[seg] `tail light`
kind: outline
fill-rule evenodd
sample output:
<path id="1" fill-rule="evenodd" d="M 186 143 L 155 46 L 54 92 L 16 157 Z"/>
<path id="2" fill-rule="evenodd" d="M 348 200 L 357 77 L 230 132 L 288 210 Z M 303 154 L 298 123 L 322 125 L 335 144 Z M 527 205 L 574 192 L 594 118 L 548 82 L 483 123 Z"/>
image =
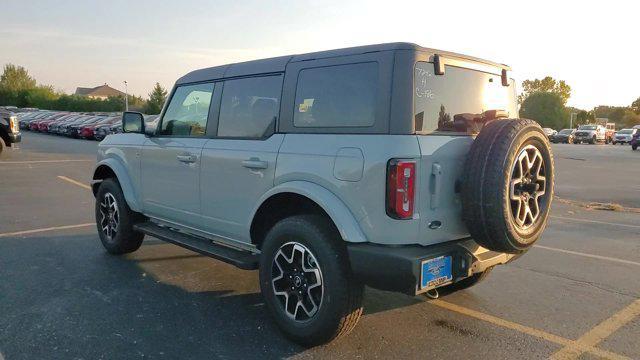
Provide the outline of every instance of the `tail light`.
<path id="1" fill-rule="evenodd" d="M 387 171 L 387 185 L 386 210 L 388 215 L 396 219 L 409 219 L 413 217 L 414 211 L 414 201 L 416 173 L 416 162 L 412 160 L 405 160 L 393 159 L 389 161 Z"/>

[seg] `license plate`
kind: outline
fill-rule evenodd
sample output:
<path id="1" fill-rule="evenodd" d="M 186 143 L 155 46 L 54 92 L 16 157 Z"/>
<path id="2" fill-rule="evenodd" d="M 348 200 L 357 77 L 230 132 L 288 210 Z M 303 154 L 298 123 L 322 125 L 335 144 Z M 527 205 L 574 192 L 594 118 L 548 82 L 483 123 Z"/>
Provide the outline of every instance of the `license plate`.
<path id="1" fill-rule="evenodd" d="M 421 265 L 421 289 L 428 289 L 443 285 L 452 281 L 452 256 L 441 256 L 433 259 L 424 260 Z"/>

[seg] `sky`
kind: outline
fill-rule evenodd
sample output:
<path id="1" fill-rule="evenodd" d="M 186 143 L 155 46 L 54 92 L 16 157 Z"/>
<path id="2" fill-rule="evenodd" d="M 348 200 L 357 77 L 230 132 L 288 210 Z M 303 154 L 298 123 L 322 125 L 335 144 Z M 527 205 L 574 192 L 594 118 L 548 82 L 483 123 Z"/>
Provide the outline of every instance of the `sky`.
<path id="1" fill-rule="evenodd" d="M 146 97 L 156 82 L 170 89 L 177 78 L 194 69 L 261 58 L 361 45 L 399 41 L 416 43 L 422 46 L 462 53 L 510 65 L 513 69 L 512 75 L 518 81 L 549 76 L 566 81 L 573 89 L 568 105 L 588 110 L 598 105 L 628 105 L 640 96 L 640 48 L 637 43 L 640 32 L 640 4 L 635 1 L 546 1 L 491 0 L 475 1 L 367 1 L 353 0 L 307 1 L 266 1 L 250 0 L 222 1 L 184 0 L 176 1 L 120 0 L 98 1 L 27 1 L 1 0 L 0 5 L 0 66 L 9 63 L 23 66 L 42 84 L 47 84 L 71 94 L 77 87 L 92 87 L 106 83 L 123 91 L 127 80 L 129 93 Z"/>

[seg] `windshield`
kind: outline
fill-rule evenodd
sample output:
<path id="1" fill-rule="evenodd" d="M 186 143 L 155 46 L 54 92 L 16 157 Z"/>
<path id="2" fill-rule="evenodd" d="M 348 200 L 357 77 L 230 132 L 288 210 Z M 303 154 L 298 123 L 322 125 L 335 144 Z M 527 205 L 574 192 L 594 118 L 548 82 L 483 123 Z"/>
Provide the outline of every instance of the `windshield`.
<path id="1" fill-rule="evenodd" d="M 632 134 L 633 132 L 633 130 L 631 129 L 623 129 L 618 132 L 618 134 Z"/>
<path id="2" fill-rule="evenodd" d="M 571 134 L 573 130 L 571 129 L 564 129 L 560 131 L 560 134 Z"/>
<path id="3" fill-rule="evenodd" d="M 422 62 L 417 62 L 414 71 L 414 118 L 416 133 L 429 133 L 435 131 L 456 131 L 454 123 L 458 124 L 500 117 L 518 118 L 518 114 L 514 80 L 510 80 L 510 86 L 503 86 L 500 75 L 452 66 L 446 66 L 445 75 L 434 75 L 434 63 Z"/>
<path id="4" fill-rule="evenodd" d="M 597 126 L 593 125 L 583 125 L 579 127 L 579 130 L 596 130 Z"/>

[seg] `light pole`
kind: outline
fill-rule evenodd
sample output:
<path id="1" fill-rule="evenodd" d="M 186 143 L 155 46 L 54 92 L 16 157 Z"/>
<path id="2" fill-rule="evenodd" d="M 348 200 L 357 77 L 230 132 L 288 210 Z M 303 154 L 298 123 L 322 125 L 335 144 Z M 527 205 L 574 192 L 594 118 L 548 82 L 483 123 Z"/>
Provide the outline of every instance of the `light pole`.
<path id="1" fill-rule="evenodd" d="M 124 81 L 125 89 L 125 111 L 128 111 L 128 96 L 127 81 Z"/>
<path id="2" fill-rule="evenodd" d="M 570 115 L 570 127 L 568 128 L 573 129 L 573 121 L 574 115 L 577 115 L 577 113 L 573 112 Z"/>

